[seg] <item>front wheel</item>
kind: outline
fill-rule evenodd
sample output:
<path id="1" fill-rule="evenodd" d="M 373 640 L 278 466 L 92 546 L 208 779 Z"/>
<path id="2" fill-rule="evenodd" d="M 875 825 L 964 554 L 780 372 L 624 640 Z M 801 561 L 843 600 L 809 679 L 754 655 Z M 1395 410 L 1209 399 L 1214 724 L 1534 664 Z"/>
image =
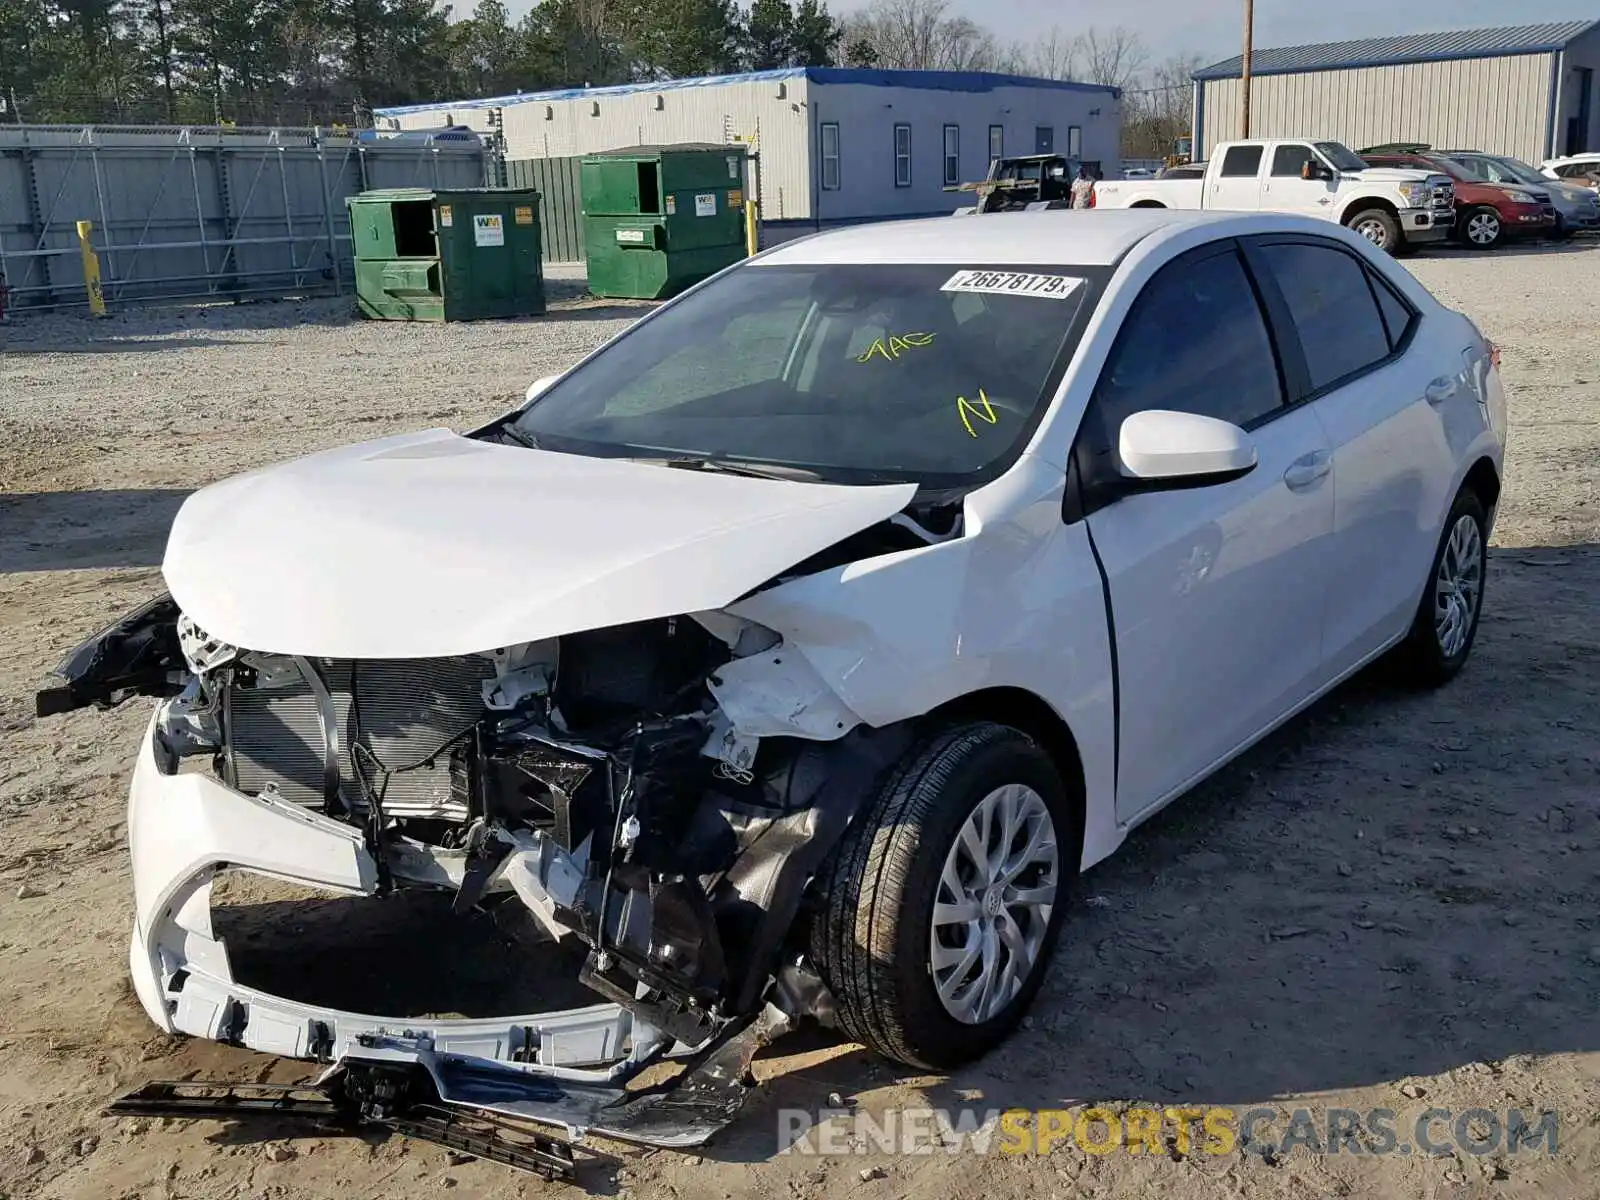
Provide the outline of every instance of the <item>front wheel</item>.
<path id="1" fill-rule="evenodd" d="M 1461 238 L 1464 243 L 1473 248 L 1483 250 L 1494 249 L 1504 238 L 1504 227 L 1498 212 L 1492 208 L 1485 207 L 1474 210 L 1464 218 L 1461 227 Z"/>
<path id="2" fill-rule="evenodd" d="M 834 997 L 841 1029 L 884 1057 L 921 1069 L 947 1070 L 979 1057 L 999 1043 L 1019 1022 L 1043 981 L 1081 851 L 1081 805 L 1068 794 L 1051 759 L 1033 739 L 1009 726 L 977 721 L 933 733 L 920 740 L 861 811 L 818 879 L 819 907 L 811 927 L 811 954 Z"/>
<path id="3" fill-rule="evenodd" d="M 1432 565 L 1428 584 L 1407 638 L 1401 643 L 1396 657 L 1406 681 L 1424 687 L 1439 686 L 1454 677 L 1463 667 L 1472 649 L 1479 623 L 1486 572 L 1487 517 L 1477 494 L 1463 487 L 1450 510 Z"/>
<path id="4" fill-rule="evenodd" d="M 1372 208 L 1357 213 L 1347 222 L 1350 228 L 1380 249 L 1392 254 L 1397 252 L 1403 242 L 1398 222 L 1394 215 L 1382 208 Z"/>

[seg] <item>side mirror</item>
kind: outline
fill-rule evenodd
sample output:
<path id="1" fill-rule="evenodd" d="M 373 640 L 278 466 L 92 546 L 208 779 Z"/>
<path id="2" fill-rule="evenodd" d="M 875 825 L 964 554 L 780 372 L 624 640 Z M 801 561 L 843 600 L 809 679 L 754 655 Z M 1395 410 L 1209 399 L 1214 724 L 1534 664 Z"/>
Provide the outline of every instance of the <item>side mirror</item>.
<path id="1" fill-rule="evenodd" d="M 1309 181 L 1331 180 L 1334 176 L 1333 171 L 1322 164 L 1311 159 L 1302 164 L 1301 179 Z"/>
<path id="2" fill-rule="evenodd" d="M 1121 423 L 1118 449 L 1124 478 L 1151 489 L 1200 487 L 1238 479 L 1249 473 L 1258 463 L 1257 450 L 1247 433 L 1237 426 L 1217 418 L 1168 410 L 1147 410 L 1132 414 Z"/>
<path id="3" fill-rule="evenodd" d="M 525 395 L 525 400 L 530 403 L 551 386 L 560 376 L 552 375 L 537 379 L 528 386 Z"/>

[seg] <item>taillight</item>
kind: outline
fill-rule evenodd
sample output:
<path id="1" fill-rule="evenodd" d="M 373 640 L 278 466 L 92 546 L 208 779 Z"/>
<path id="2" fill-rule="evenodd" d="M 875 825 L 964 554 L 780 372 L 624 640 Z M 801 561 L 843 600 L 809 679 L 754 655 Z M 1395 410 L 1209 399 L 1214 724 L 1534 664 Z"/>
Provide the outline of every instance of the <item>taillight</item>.
<path id="1" fill-rule="evenodd" d="M 1501 352 L 1499 347 L 1492 341 L 1488 343 L 1488 355 L 1490 363 L 1495 369 L 1499 369 L 1501 365 Z"/>

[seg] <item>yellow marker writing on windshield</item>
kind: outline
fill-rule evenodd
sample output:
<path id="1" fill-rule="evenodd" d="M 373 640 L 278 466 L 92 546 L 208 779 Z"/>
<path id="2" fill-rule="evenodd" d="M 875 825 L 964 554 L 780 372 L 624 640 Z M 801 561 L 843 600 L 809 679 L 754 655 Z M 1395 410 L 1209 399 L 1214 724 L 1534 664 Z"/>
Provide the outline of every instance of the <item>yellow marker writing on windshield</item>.
<path id="1" fill-rule="evenodd" d="M 863 364 L 880 355 L 886 362 L 896 360 L 909 348 L 930 346 L 936 335 L 932 333 L 913 332 L 900 335 L 893 335 L 885 339 L 881 338 L 875 341 L 864 354 L 858 356 L 857 361 Z"/>
<path id="2" fill-rule="evenodd" d="M 978 403 L 974 404 L 965 397 L 958 397 L 957 407 L 964 426 L 971 437 L 976 438 L 978 434 L 970 419 L 974 416 L 990 425 L 996 425 L 999 417 L 992 404 L 988 399 L 984 390 L 980 388 L 978 392 Z"/>

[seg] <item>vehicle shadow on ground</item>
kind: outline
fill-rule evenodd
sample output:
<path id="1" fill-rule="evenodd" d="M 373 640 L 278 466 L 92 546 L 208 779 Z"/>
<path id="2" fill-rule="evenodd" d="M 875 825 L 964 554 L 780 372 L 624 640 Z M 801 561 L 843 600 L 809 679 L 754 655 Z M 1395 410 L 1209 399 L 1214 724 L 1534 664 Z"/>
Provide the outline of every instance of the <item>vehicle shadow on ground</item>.
<path id="1" fill-rule="evenodd" d="M 161 564 L 171 523 L 189 491 L 182 489 L 118 489 L 102 491 L 73 491 L 34 493 L 0 493 L 0 573 L 106 568 L 147 567 Z"/>
<path id="2" fill-rule="evenodd" d="M 986 1059 L 929 1085 L 856 1049 L 776 1079 L 706 1154 L 732 1161 L 765 1161 L 778 1149 L 779 1109 L 824 1110 L 830 1093 L 864 1095 L 899 1082 L 923 1094 L 891 1102 L 976 1112 L 1119 1101 L 1246 1107 L 1284 1096 L 1345 1091 L 1465 1068 L 1492 1077 L 1511 1056 L 1600 1052 L 1593 997 L 1600 984 L 1600 924 L 1592 905 L 1600 826 L 1592 716 L 1600 702 L 1600 545 L 1494 550 L 1476 658 L 1453 683 L 1435 692 L 1404 691 L 1381 664 L 1356 677 L 1132 835 L 1119 853 L 1084 877 L 1049 975 L 1026 1026 Z M 795 1034 L 769 1052 L 787 1056 L 825 1033 Z M 1514 696 L 1493 689 L 1507 677 L 1522 684 Z M 1409 1104 L 1396 1089 L 1387 1104 Z"/>

